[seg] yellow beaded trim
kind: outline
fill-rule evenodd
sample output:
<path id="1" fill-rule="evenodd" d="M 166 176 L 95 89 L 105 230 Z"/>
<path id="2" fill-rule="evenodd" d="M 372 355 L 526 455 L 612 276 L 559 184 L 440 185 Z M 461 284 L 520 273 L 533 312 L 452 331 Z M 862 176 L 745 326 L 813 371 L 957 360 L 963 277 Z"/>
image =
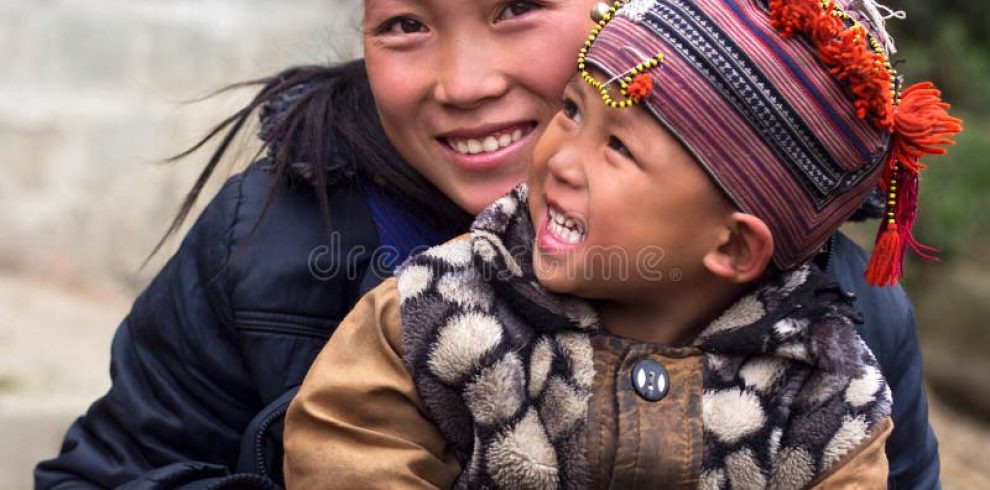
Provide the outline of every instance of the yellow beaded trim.
<path id="1" fill-rule="evenodd" d="M 897 201 L 896 203 L 897 180 L 896 176 L 900 169 L 899 165 L 895 165 L 887 190 L 888 193 L 887 198 L 887 222 L 888 226 L 896 225 L 896 212 L 895 212 Z"/>
<path id="2" fill-rule="evenodd" d="M 866 36 L 873 51 L 883 57 L 884 67 L 891 75 L 891 91 L 894 106 L 900 105 L 901 99 L 898 86 L 899 82 L 898 74 L 890 62 L 888 57 L 881 44 L 864 26 L 838 7 L 833 5 L 832 10 L 832 15 L 852 24 L 852 28 L 861 30 Z M 887 227 L 896 226 L 897 188 L 897 176 L 900 170 L 900 166 L 895 164 L 887 187 L 886 214 Z M 823 9 L 829 8 L 830 0 L 822 0 Z"/>
<path id="3" fill-rule="evenodd" d="M 898 73 L 893 67 L 881 44 L 874 36 L 870 35 L 868 29 L 856 20 L 852 19 L 850 15 L 844 11 L 840 9 L 837 5 L 833 5 L 831 13 L 832 15 L 852 24 L 852 28 L 859 29 L 865 34 L 872 49 L 876 53 L 882 56 L 884 60 L 884 68 L 891 74 L 891 90 L 894 105 L 900 104 L 900 95 L 898 92 Z M 830 2 L 829 0 L 822 0 L 821 2 L 823 9 L 828 9 Z"/>
<path id="4" fill-rule="evenodd" d="M 628 88 L 635 76 L 660 65 L 665 56 L 661 53 L 638 64 L 627 72 L 619 79 L 620 93 L 626 99 L 619 101 L 614 100 L 608 92 L 608 88 L 594 78 L 586 69 L 586 57 L 592 44 L 610 20 L 614 18 L 617 10 L 625 4 L 625 0 L 616 0 L 609 8 L 607 13 L 599 20 L 578 54 L 577 65 L 583 80 L 599 91 L 604 103 L 613 109 L 632 107 L 640 102 L 640 98 L 628 96 Z"/>

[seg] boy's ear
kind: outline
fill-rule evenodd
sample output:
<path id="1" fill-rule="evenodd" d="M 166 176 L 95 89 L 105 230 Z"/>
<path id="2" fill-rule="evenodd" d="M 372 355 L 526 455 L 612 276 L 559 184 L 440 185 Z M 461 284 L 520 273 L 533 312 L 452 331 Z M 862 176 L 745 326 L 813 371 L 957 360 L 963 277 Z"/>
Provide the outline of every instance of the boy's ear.
<path id="1" fill-rule="evenodd" d="M 769 265 L 774 251 L 774 243 L 772 235 L 765 222 L 753 215 L 734 211 L 729 218 L 724 232 L 717 246 L 706 254 L 702 263 L 711 273 L 737 284 L 744 284 L 760 278 Z"/>

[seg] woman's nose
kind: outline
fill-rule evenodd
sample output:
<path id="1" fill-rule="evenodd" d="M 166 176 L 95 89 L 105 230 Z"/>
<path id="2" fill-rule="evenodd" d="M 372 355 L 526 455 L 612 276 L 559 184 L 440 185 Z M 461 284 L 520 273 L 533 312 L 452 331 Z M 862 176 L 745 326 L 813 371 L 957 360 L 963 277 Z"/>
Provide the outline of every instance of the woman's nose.
<path id="1" fill-rule="evenodd" d="M 466 36 L 461 39 L 451 42 L 444 55 L 437 77 L 434 92 L 435 99 L 442 104 L 461 108 L 470 109 L 503 95 L 509 90 L 510 82 L 501 59 L 506 59 L 503 53 L 486 49 L 483 39 L 473 39 Z"/>

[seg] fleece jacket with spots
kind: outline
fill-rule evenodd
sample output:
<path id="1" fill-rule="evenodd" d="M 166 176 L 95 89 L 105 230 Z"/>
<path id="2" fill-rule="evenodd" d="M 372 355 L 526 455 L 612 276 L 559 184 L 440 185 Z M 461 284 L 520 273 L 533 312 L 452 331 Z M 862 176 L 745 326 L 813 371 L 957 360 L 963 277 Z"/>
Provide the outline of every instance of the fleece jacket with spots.
<path id="1" fill-rule="evenodd" d="M 290 484 L 350 487 L 405 486 L 452 488 L 660 488 L 886 488 L 887 466 L 883 444 L 890 431 L 890 393 L 873 356 L 853 329 L 859 318 L 848 295 L 811 265 L 769 279 L 736 302 L 688 344 L 673 347 L 611 336 L 588 302 L 547 292 L 534 279 L 531 262 L 533 232 L 526 205 L 526 188 L 522 186 L 481 213 L 468 235 L 414 257 L 359 305 L 318 358 L 289 414 L 287 472 Z M 661 396 L 644 396 L 645 384 L 658 388 Z"/>

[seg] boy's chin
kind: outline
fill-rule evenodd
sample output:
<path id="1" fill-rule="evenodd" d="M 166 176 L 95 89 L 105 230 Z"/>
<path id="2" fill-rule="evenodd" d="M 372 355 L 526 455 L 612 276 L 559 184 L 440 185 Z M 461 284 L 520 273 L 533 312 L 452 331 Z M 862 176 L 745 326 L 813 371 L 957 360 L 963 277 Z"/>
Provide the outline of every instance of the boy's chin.
<path id="1" fill-rule="evenodd" d="M 564 281 L 560 281 L 554 276 L 549 276 L 537 274 L 537 278 L 540 285 L 549 292 L 560 294 L 571 294 L 572 288 Z"/>
<path id="2" fill-rule="evenodd" d="M 563 267 L 553 270 L 543 269 L 542 271 L 538 266 L 535 271 L 536 279 L 543 288 L 555 294 L 570 295 L 588 299 L 592 299 L 596 296 L 594 288 L 594 281 L 589 281 L 581 276 L 581 272 L 569 271 Z"/>
<path id="3" fill-rule="evenodd" d="M 561 266 L 559 267 L 553 264 L 549 264 L 537 256 L 534 261 L 534 270 L 537 280 L 543 288 L 554 293 L 563 294 L 574 294 L 578 286 L 573 278 L 568 277 L 568 273 L 565 267 Z"/>

